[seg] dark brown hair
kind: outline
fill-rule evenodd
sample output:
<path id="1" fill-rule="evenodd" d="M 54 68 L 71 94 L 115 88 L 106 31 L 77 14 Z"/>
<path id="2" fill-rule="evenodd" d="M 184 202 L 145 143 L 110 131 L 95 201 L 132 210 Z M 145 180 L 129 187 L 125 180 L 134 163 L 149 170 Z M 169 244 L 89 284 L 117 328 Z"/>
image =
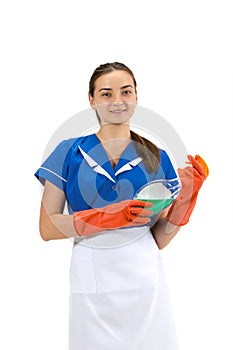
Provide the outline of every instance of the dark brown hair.
<path id="1" fill-rule="evenodd" d="M 139 156 L 142 158 L 148 171 L 151 173 L 157 171 L 159 165 L 160 159 L 160 150 L 155 144 L 131 130 L 131 138 L 135 143 L 135 147 Z M 98 78 L 103 75 L 111 72 L 115 70 L 122 70 L 128 72 L 131 77 L 132 77 L 136 92 L 137 85 L 136 80 L 133 73 L 127 66 L 122 63 L 116 62 L 110 63 L 102 64 L 94 70 L 94 71 L 89 82 L 89 94 L 92 98 L 94 95 L 95 87 L 96 87 L 95 83 Z"/>

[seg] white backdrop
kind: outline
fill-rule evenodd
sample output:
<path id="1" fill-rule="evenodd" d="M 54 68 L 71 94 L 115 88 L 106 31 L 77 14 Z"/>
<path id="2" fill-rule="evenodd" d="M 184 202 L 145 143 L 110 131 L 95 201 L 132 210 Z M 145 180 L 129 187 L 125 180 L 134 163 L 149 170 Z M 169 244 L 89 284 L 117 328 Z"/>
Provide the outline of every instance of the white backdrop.
<path id="1" fill-rule="evenodd" d="M 159 1 L 127 2 L 120 0 L 116 2 L 94 1 L 9 1 L 1 4 L 0 15 L 1 50 L 1 72 L 0 76 L 1 94 L 1 192 L 2 202 L 0 259 L 1 277 L 0 319 L 1 323 L 0 349 L 14 349 L 67 349 L 69 288 L 69 267 L 72 242 L 68 240 L 45 242 L 39 236 L 38 224 L 41 189 L 33 175 L 41 163 L 44 150 L 54 131 L 66 120 L 89 106 L 87 96 L 89 77 L 97 65 L 108 61 L 122 61 L 134 71 L 138 84 L 139 104 L 156 112 L 172 124 L 183 140 L 189 153 L 202 155 L 209 165 L 210 175 L 199 195 L 197 206 L 189 223 L 162 253 L 172 297 L 181 350 L 233 349 L 232 330 L 233 303 L 232 268 L 232 152 L 232 35 L 233 31 L 231 1 Z"/>

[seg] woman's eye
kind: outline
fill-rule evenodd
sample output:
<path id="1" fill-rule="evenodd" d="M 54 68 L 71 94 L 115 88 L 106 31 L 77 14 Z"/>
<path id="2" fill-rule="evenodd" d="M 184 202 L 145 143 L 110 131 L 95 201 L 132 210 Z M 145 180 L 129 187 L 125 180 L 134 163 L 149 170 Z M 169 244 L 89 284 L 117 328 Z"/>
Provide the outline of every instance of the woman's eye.
<path id="1" fill-rule="evenodd" d="M 124 93 L 122 94 L 126 95 L 131 94 L 131 91 L 127 90 L 126 90 L 122 92 Z"/>
<path id="2" fill-rule="evenodd" d="M 104 93 L 101 95 L 104 97 L 109 97 L 110 95 L 110 93 L 108 92 Z"/>

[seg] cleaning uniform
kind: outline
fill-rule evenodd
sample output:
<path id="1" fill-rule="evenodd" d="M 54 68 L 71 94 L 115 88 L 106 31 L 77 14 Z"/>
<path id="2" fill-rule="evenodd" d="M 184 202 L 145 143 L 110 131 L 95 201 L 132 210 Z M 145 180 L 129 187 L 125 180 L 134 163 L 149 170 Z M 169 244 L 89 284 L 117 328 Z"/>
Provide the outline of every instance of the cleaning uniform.
<path id="1" fill-rule="evenodd" d="M 102 232 L 95 235 L 75 238 L 72 254 L 70 272 L 70 305 L 69 350 L 177 350 L 178 346 L 171 308 L 159 250 L 147 224 L 146 226 L 125 228 Z M 160 150 L 160 165 L 156 173 L 149 173 L 146 168 L 141 157 L 137 154 L 133 140 L 127 146 L 115 168 L 113 168 L 103 146 L 95 134 L 62 141 L 44 162 L 34 175 L 43 183 L 47 180 L 62 190 L 66 196 L 69 213 L 95 208 L 99 208 L 128 199 L 133 199 L 138 190 L 147 183 L 154 180 L 164 179 L 175 188 L 179 188 L 179 181 L 177 175 L 167 154 L 164 150 Z M 156 221 L 155 215 L 152 222 Z"/>

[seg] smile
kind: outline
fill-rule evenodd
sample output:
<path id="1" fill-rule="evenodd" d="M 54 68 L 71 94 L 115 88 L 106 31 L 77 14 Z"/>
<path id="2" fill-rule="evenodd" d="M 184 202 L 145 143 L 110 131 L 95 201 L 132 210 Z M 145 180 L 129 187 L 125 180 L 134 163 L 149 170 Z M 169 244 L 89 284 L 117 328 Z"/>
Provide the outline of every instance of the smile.
<path id="1" fill-rule="evenodd" d="M 118 114 L 126 111 L 126 109 L 119 109 L 110 111 L 111 113 L 115 113 Z"/>

